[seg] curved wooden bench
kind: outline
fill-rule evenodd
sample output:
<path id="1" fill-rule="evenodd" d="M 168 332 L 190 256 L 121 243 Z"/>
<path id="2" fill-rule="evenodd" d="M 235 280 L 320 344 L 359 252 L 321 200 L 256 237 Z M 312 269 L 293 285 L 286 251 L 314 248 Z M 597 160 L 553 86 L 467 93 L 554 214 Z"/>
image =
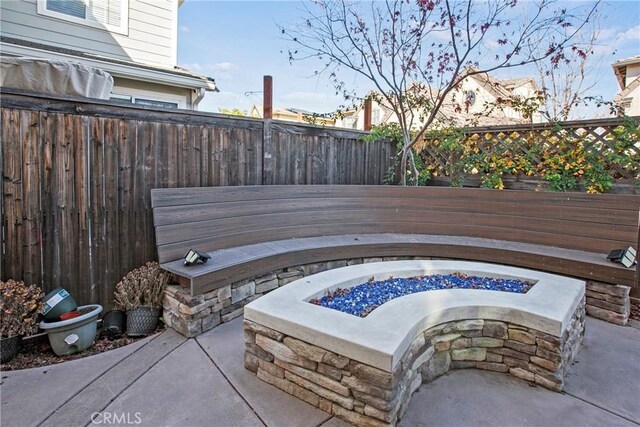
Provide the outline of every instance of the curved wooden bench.
<path id="1" fill-rule="evenodd" d="M 503 372 L 555 391 L 562 391 L 565 376 L 580 346 L 584 331 L 585 307 L 585 281 L 524 269 L 474 262 L 448 261 L 397 261 L 350 266 L 312 275 L 289 284 L 245 306 L 245 366 L 263 380 L 321 408 L 329 406 L 331 412 L 356 425 L 375 425 L 378 421 L 393 425 L 407 406 L 413 392 L 424 382 L 428 382 L 452 369 L 473 368 Z M 515 277 L 536 283 L 526 294 L 476 290 L 449 289 L 416 293 L 388 301 L 363 318 L 308 303 L 311 299 L 325 295 L 327 291 L 363 283 L 372 275 L 376 280 L 430 274 L 447 274 L 455 271 L 482 276 Z M 365 405 L 375 408 L 359 415 L 354 408 Z M 297 386 L 306 389 L 306 394 L 293 391 Z"/>
<path id="2" fill-rule="evenodd" d="M 638 287 L 635 271 L 607 261 L 606 254 L 613 249 L 637 245 L 640 197 L 632 195 L 530 192 L 424 187 L 360 186 L 262 186 L 152 189 L 152 202 L 159 260 L 163 268 L 174 273 L 178 281 L 195 295 L 281 268 L 316 262 L 360 257 L 415 256 L 484 261 L 529 268 L 607 283 Z M 206 265 L 185 267 L 181 260 L 189 248 L 210 252 L 212 258 Z"/>

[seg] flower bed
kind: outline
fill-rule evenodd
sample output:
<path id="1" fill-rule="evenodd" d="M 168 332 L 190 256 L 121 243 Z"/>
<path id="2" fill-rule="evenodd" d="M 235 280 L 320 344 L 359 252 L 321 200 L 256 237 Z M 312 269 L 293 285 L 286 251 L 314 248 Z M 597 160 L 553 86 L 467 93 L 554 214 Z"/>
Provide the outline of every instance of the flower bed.
<path id="1" fill-rule="evenodd" d="M 444 274 L 440 274 L 424 276 L 416 276 L 405 278 L 390 278 L 386 280 L 377 281 L 372 278 L 366 283 L 345 289 L 340 288 L 334 291 L 329 291 L 324 297 L 311 299 L 310 303 L 337 310 L 364 318 L 376 308 L 390 300 L 415 293 L 434 290 L 451 289 L 472 289 L 519 293 L 525 294 L 534 284 L 523 280 L 497 278 L 466 275 L 462 273 Z"/>
<path id="2" fill-rule="evenodd" d="M 44 335 L 39 336 L 23 342 L 17 356 L 7 363 L 0 365 L 0 371 L 9 371 L 40 367 L 57 364 L 98 354 L 132 344 L 147 337 L 128 337 L 125 335 L 115 338 L 110 337 L 102 331 L 99 331 L 94 343 L 91 347 L 81 352 L 63 356 L 57 356 L 53 351 L 50 344 Z M 165 327 L 159 327 L 152 334 L 161 333 Z"/>

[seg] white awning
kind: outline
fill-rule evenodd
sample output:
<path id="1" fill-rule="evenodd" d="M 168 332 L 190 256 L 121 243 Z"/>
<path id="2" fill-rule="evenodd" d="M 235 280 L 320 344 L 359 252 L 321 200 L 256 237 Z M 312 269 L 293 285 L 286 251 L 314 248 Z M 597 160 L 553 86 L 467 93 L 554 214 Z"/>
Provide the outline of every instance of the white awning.
<path id="1" fill-rule="evenodd" d="M 0 86 L 27 90 L 42 93 L 82 96 L 90 98 L 109 99 L 113 86 L 113 79 L 109 72 L 75 62 L 36 58 L 22 58 L 2 57 L 0 61 Z"/>

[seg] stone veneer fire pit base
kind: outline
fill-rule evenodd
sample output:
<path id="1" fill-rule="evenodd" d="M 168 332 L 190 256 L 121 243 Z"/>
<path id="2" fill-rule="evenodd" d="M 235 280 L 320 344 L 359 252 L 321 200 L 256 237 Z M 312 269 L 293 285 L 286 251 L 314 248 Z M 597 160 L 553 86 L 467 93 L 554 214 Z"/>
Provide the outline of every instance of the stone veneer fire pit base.
<path id="1" fill-rule="evenodd" d="M 369 264 L 365 275 L 380 277 L 388 264 L 388 272 L 395 277 L 414 275 L 418 269 L 432 274 L 453 269 L 487 275 L 494 266 L 500 271 L 492 274 L 533 280 L 538 283 L 526 294 L 510 294 L 487 291 L 459 290 L 422 292 L 393 300 L 376 309 L 365 319 L 306 303 L 328 289 L 336 290 L 335 279 L 342 276 L 350 286 L 357 284 L 361 272 L 351 267 L 307 277 L 248 305 L 244 311 L 245 367 L 264 381 L 323 410 L 358 426 L 395 425 L 406 409 L 412 394 L 424 382 L 429 382 L 452 369 L 474 368 L 502 372 L 555 391 L 562 391 L 564 378 L 580 346 L 584 332 L 585 306 L 584 282 L 532 271 L 477 263 L 451 262 L 408 262 Z M 421 307 L 422 313 L 407 313 L 416 307 Z M 340 330 L 331 330 L 341 324 Z M 314 321 L 318 327 L 310 328 Z"/>

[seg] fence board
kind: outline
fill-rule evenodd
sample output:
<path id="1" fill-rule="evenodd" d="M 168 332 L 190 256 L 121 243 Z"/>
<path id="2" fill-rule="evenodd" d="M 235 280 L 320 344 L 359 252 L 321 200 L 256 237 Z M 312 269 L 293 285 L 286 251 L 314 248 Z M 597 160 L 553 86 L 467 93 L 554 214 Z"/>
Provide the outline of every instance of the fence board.
<path id="1" fill-rule="evenodd" d="M 119 123 L 116 119 L 106 118 L 104 122 L 105 126 L 104 133 L 105 182 L 103 199 L 105 204 L 103 220 L 104 226 L 104 247 L 106 251 L 106 260 L 104 265 L 100 266 L 104 274 L 101 283 L 115 283 L 120 279 L 121 267 L 121 260 L 119 256 L 119 251 L 111 248 L 121 248 L 123 237 L 120 231 L 121 222 L 119 212 L 118 188 L 119 184 L 119 146 L 120 142 Z M 111 286 L 100 286 L 100 301 L 106 301 L 111 299 Z"/>
<path id="2" fill-rule="evenodd" d="M 61 285 L 69 290 L 80 304 L 99 302 L 110 309 L 114 286 L 127 272 L 156 257 L 154 227 L 149 196 L 151 188 L 273 184 L 382 183 L 379 179 L 391 163 L 391 158 L 379 159 L 374 154 L 381 146 L 392 152 L 387 143 L 363 143 L 359 132 L 279 122 L 273 123 L 256 119 L 223 117 L 215 114 L 179 111 L 162 111 L 84 99 L 21 93 L 17 91 L 2 89 L 3 102 L 0 111 L 2 123 L 0 153 L 2 177 L 2 258 L 0 262 L 0 276 L 40 284 L 47 291 Z"/>
<path id="3" fill-rule="evenodd" d="M 41 225 L 39 207 L 39 146 L 39 118 L 37 112 L 24 111 L 20 113 L 22 150 L 24 158 L 22 173 L 23 201 L 23 245 L 24 259 L 23 274 L 31 283 L 41 280 L 41 254 L 39 234 Z"/>

